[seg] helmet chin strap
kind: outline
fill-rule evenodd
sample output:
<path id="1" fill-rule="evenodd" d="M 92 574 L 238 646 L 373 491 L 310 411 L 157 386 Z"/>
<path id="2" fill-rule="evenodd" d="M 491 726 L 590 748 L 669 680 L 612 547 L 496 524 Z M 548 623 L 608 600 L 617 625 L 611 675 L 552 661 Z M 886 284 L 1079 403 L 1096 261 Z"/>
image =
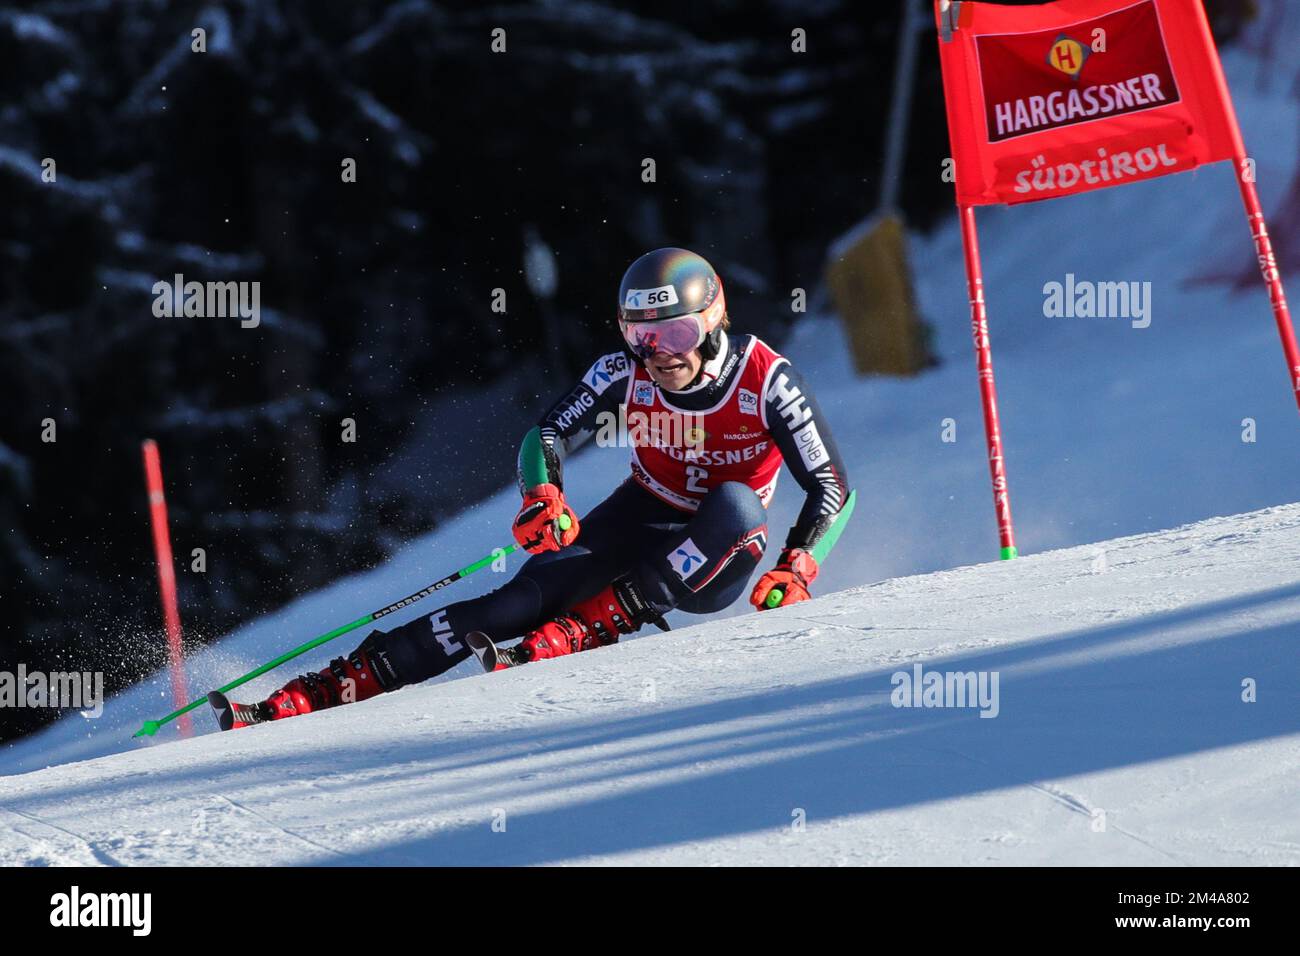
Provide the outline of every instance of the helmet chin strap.
<path id="1" fill-rule="evenodd" d="M 687 390 L 699 384 L 705 373 L 705 368 L 708 362 L 701 353 L 699 369 L 693 379 L 681 390 Z"/>
<path id="2" fill-rule="evenodd" d="M 699 347 L 702 358 L 706 363 L 717 357 L 721 349 L 722 337 L 722 332 L 721 328 L 715 328 L 712 332 L 708 333 Z"/>

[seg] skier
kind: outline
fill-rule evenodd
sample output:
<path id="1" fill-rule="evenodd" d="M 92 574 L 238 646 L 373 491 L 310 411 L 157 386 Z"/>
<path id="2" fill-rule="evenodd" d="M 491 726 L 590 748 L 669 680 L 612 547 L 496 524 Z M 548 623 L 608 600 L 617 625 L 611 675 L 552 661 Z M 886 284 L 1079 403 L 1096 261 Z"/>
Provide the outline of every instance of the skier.
<path id="1" fill-rule="evenodd" d="M 222 729 L 303 714 L 428 680 L 478 653 L 486 668 L 501 669 L 605 646 L 651 622 L 666 630 L 662 617 L 672 608 L 701 615 L 726 608 L 742 594 L 767 545 L 766 513 L 783 459 L 807 497 L 774 568 L 761 575 L 749 598 L 757 609 L 802 601 L 852 512 L 853 498 L 831 431 L 802 377 L 786 359 L 753 335 L 731 335 L 721 280 L 705 258 L 683 249 L 665 248 L 646 253 L 628 268 L 619 289 L 618 323 L 626 349 L 599 357 L 578 383 L 526 434 L 518 454 L 517 479 L 524 500 L 512 527 L 515 538 L 531 556 L 509 582 L 484 596 L 457 602 L 388 632 L 374 631 L 347 657 L 336 658 L 327 669 L 295 678 L 263 702 L 245 706 L 211 695 Z M 631 446 L 631 475 L 580 521 L 563 494 L 563 459 L 595 433 L 606 443 L 620 439 Z M 516 646 L 498 649 L 496 644 L 522 635 Z"/>

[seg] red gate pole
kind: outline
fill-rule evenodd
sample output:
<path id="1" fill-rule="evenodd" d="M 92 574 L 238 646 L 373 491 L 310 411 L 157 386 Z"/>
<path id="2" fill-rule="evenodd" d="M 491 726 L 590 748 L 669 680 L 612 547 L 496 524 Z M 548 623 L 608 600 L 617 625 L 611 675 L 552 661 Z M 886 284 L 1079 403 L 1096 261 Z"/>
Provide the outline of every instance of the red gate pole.
<path id="1" fill-rule="evenodd" d="M 172 689 L 174 705 L 179 708 L 186 704 L 188 696 L 182 661 L 181 625 L 178 607 L 175 571 L 170 539 L 158 448 L 154 440 L 145 440 L 143 450 L 153 540 L 155 551 L 163 612 L 167 635 Z M 185 714 L 177 721 L 181 737 L 191 737 L 193 730 L 189 715 Z"/>
<path id="2" fill-rule="evenodd" d="M 1265 283 L 1268 287 L 1272 308 L 1288 367 L 1289 378 L 1296 404 L 1300 407 L 1300 354 L 1291 320 L 1279 266 L 1272 246 L 1255 182 L 1246 176 L 1247 160 L 1243 154 L 1236 159 L 1236 173 L 1246 214 L 1254 241 L 1260 269 Z"/>
<path id="3" fill-rule="evenodd" d="M 1288 368 L 1288 377 L 1296 402 L 1300 407 L 1300 355 L 1281 278 L 1281 274 L 1268 232 L 1253 173 L 1255 165 L 1248 157 L 1235 107 L 1221 64 L 1203 4 L 1192 4 L 1191 14 L 1197 18 L 1200 31 L 1215 54 L 1211 59 L 1212 79 L 1225 110 L 1234 152 L 1235 175 L 1255 247 L 1259 268 L 1269 292 L 1271 305 Z"/>
<path id="4" fill-rule="evenodd" d="M 1003 561 L 1017 557 L 1009 498 L 1009 491 L 1001 438 L 981 263 L 974 208 L 965 204 L 960 207 L 973 341 L 976 353 L 990 470 L 1000 538 L 1000 555 Z"/>

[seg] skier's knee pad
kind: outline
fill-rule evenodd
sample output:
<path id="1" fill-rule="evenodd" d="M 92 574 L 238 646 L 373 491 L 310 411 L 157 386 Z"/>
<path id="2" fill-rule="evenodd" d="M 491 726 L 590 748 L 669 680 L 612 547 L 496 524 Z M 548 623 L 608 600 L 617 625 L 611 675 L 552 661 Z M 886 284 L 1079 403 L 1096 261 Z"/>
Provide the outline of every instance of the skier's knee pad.
<path id="1" fill-rule="evenodd" d="M 701 502 L 692 523 L 709 527 L 724 535 L 731 533 L 737 534 L 766 524 L 766 511 L 757 493 L 746 483 L 735 481 L 726 481 L 710 491 Z"/>

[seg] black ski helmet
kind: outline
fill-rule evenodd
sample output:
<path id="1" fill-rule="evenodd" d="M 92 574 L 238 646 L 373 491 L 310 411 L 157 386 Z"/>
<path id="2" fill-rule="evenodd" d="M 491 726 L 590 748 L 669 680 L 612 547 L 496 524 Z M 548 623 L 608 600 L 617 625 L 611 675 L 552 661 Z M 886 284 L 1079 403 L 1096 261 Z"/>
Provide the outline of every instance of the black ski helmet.
<path id="1" fill-rule="evenodd" d="M 699 347 L 702 356 L 706 361 L 716 357 L 721 347 L 721 325 L 727 311 L 720 277 L 707 260 L 697 254 L 681 248 L 665 247 L 646 253 L 629 266 L 620 283 L 618 312 L 620 320 L 628 323 L 659 320 L 694 313 L 700 314 L 704 321 L 705 338 Z"/>

